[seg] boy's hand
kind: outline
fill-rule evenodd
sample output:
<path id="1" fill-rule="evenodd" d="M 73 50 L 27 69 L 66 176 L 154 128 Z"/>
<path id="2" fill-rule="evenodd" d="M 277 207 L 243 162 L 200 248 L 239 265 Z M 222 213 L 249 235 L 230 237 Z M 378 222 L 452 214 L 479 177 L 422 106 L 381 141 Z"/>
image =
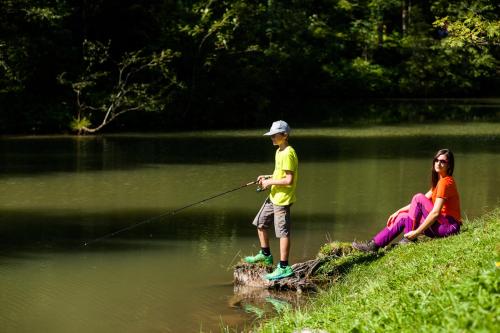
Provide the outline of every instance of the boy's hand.
<path id="1" fill-rule="evenodd" d="M 257 181 L 261 190 L 264 190 L 272 184 L 269 183 L 272 176 L 270 175 L 261 175 L 257 177 Z"/>
<path id="2" fill-rule="evenodd" d="M 262 179 L 261 179 L 259 183 L 260 183 L 261 188 L 264 190 L 268 188 L 271 184 L 270 185 L 271 180 L 269 179 L 264 178 Z"/>

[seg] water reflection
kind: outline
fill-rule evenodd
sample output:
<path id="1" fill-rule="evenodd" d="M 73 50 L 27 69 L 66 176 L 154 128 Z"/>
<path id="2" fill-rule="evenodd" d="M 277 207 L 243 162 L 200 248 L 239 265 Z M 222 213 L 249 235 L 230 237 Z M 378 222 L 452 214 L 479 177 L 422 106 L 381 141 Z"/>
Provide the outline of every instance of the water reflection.
<path id="1" fill-rule="evenodd" d="M 199 165 L 221 163 L 259 163 L 272 161 L 274 155 L 272 149 L 266 149 L 266 141 L 259 137 L 130 137 L 86 137 L 78 138 L 68 137 L 50 138 L 43 140 L 18 139 L 0 140 L 0 177 L 17 174 L 32 174 L 62 172 L 78 172 L 108 170 L 128 170 L 167 164 L 194 164 Z M 445 137 L 440 136 L 425 136 L 368 138 L 344 137 L 294 137 L 292 144 L 300 154 L 300 162 L 330 162 L 354 159 L 362 157 L 367 159 L 416 158 L 428 157 L 429 152 L 444 147 L 453 147 L 455 151 L 463 154 L 472 153 L 498 153 L 500 137 L 491 135 L 468 137 L 450 135 Z"/>

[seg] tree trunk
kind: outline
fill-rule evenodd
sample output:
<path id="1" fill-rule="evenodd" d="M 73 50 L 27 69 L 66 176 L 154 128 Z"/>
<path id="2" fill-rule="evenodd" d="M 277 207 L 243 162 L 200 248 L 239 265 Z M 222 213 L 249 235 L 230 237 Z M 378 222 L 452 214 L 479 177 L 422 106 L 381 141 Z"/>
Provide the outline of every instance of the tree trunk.
<path id="1" fill-rule="evenodd" d="M 406 35 L 407 25 L 406 26 L 407 12 L 406 1 L 404 0 L 402 2 L 402 13 L 401 17 L 402 23 L 402 36 L 404 37 Z"/>
<path id="2" fill-rule="evenodd" d="M 401 17 L 402 21 L 402 34 L 403 38 L 407 33 L 407 30 L 409 27 L 411 23 L 411 0 L 403 0 L 402 3 L 402 13 Z"/>

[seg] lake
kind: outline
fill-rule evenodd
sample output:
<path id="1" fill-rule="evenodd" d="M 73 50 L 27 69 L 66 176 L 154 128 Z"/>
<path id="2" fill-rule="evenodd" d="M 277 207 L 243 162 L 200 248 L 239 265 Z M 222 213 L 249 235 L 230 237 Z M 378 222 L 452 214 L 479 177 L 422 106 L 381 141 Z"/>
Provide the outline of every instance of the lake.
<path id="1" fill-rule="evenodd" d="M 30 137 L 4 137 L 0 139 L 0 324 L 1 332 L 179 332 L 220 331 L 221 325 L 242 328 L 251 325 L 257 313 L 251 302 L 234 290 L 232 283 L 232 266 L 244 256 L 259 251 L 256 231 L 251 223 L 266 195 L 250 186 L 184 210 L 174 215 L 168 213 L 184 206 L 237 187 L 255 179 L 257 175 L 272 173 L 275 149 L 268 138 L 262 136 L 267 127 L 260 131 L 206 132 L 179 134 L 137 134 L 84 137 L 54 136 Z M 291 263 L 313 258 L 321 245 L 330 240 L 350 241 L 369 238 L 383 225 L 390 214 L 408 202 L 414 193 L 428 191 L 432 158 L 437 149 L 448 147 L 456 154 L 455 176 L 460 194 L 464 219 L 475 217 L 496 207 L 500 198 L 500 126 L 495 123 L 469 123 L 452 125 L 298 129 L 292 132 L 291 141 L 299 156 L 298 202 L 292 207 L 292 238 Z M 112 232 L 136 224 L 140 225 L 109 238 L 83 245 Z M 287 293 L 287 302 L 302 303 L 306 297 Z M 271 236 L 271 248 L 277 257 L 278 241 Z"/>

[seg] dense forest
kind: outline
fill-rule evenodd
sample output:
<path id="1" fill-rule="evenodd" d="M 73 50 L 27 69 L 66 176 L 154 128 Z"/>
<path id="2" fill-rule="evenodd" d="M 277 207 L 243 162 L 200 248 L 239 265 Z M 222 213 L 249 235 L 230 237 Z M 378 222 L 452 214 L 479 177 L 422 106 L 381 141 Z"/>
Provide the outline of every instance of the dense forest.
<path id="1" fill-rule="evenodd" d="M 343 107 L 345 101 L 408 98 L 497 97 L 500 86 L 500 5 L 494 0 L 287 0 L 94 0 L 2 0 L 0 7 L 0 133 L 91 133 L 104 130 L 147 130 L 251 127 L 281 116 L 289 118 L 305 117 L 334 106 L 339 121 L 356 113 L 356 107 Z"/>

